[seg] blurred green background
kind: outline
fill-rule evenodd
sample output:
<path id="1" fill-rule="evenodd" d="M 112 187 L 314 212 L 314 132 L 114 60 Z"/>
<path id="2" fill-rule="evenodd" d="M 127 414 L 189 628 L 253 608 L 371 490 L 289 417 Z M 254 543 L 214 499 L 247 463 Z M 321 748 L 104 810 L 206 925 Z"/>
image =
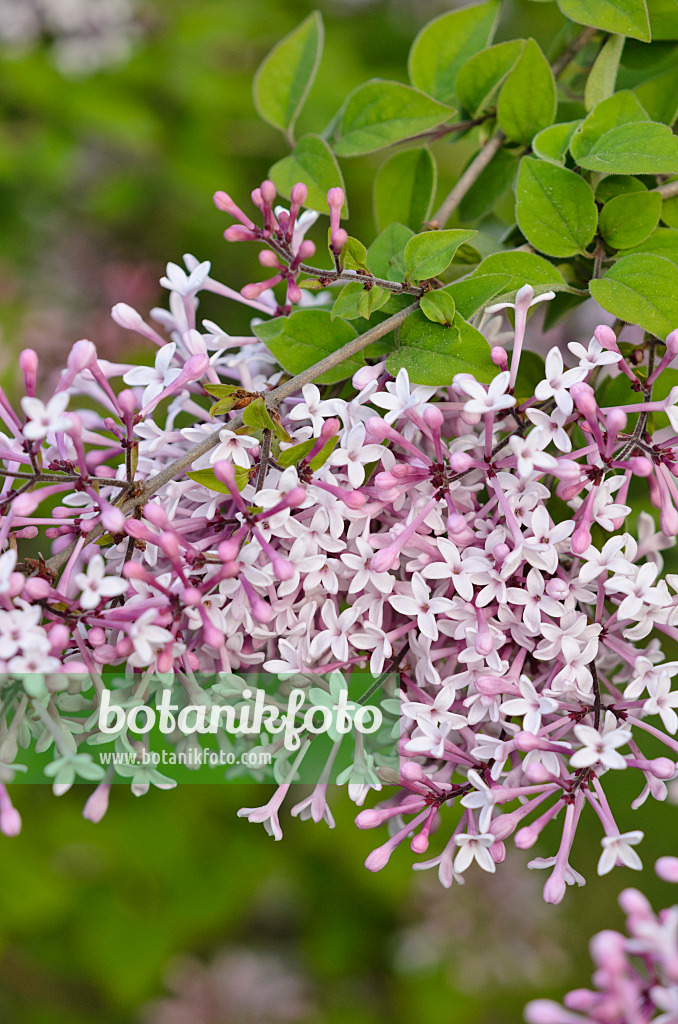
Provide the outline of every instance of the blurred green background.
<path id="1" fill-rule="evenodd" d="M 219 1024 L 284 1020 L 361 1024 L 518 1023 L 525 1000 L 586 983 L 590 972 L 586 946 L 593 931 L 622 923 L 615 895 L 638 877 L 620 868 L 603 881 L 594 878 L 600 838 L 597 824 L 586 814 L 572 863 L 589 878 L 589 888 L 569 893 L 564 908 L 545 907 L 539 897 L 544 873 L 524 870 L 530 856 L 555 852 L 558 834 L 552 826 L 540 850 L 512 853 L 495 878 L 471 873 L 467 886 L 444 892 L 433 875 L 413 873 L 406 848 L 376 877 L 363 870 L 363 859 L 384 837 L 359 832 L 351 825 L 355 810 L 343 796 L 335 799 L 337 829 L 284 819 L 285 840 L 277 845 L 259 827 L 236 817 L 237 808 L 266 802 L 263 787 L 191 786 L 138 799 L 117 785 L 107 817 L 97 827 L 79 817 L 88 789 L 79 786 L 57 801 L 45 787 L 14 787 L 25 830 L 19 838 L 0 842 L 0 1020 L 9 1024 Z M 282 137 L 256 117 L 250 94 L 251 77 L 269 48 L 316 6 L 323 11 L 327 32 L 325 57 L 299 129 L 322 129 L 350 89 L 371 75 L 404 80 L 407 51 L 418 26 L 450 7 L 450 3 L 271 0 L 151 0 L 135 5 L 132 58 L 86 75 L 60 66 L 54 31 L 42 31 L 19 45 L 8 42 L 17 5 L 4 0 L 0 4 L 0 233 L 0 378 L 11 387 L 19 348 L 31 344 L 42 356 L 45 374 L 56 371 L 75 338 L 89 336 L 105 357 L 118 359 L 131 342 L 108 320 L 111 303 L 124 300 L 144 312 L 164 299 L 157 282 L 165 263 L 188 252 L 213 262 L 214 276 L 236 287 L 258 275 L 254 248 L 228 246 L 219 237 L 227 223 L 210 202 L 214 189 L 224 188 L 242 203 L 285 149 Z M 657 804 L 630 811 L 638 783 L 613 780 L 621 830 L 643 826 L 647 889 L 658 906 L 672 900 L 670 888 L 652 879 L 653 858 L 676 850 L 675 809 Z M 533 34 L 548 52 L 564 23 L 554 3 L 505 3 L 499 37 Z M 368 241 L 374 236 L 369 185 L 384 154 L 344 163 L 351 208 L 351 232 Z M 437 147 L 443 195 L 468 156 L 470 143 Z M 202 311 L 235 335 L 248 323 L 245 309 L 206 303 Z M 149 1007 L 150 1001 L 168 997 L 168 985 L 180 988 L 183 997 Z"/>

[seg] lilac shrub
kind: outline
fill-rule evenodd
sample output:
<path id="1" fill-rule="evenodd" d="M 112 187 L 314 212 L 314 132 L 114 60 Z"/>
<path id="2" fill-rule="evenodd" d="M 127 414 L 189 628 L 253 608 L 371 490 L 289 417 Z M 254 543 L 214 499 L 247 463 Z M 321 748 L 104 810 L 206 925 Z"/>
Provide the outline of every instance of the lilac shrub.
<path id="1" fill-rule="evenodd" d="M 367 664 L 373 677 L 399 672 L 401 777 L 356 747 L 348 792 L 361 805 L 370 789 L 394 786 L 386 800 L 356 817 L 360 829 L 391 823 L 391 836 L 368 857 L 367 868 L 379 871 L 402 843 L 423 856 L 436 829 L 444 836 L 438 852 L 415 867 L 433 867 L 448 887 L 475 862 L 490 873 L 504 860 L 506 839 L 530 849 L 550 820 L 562 820 L 561 840 L 551 856 L 530 862 L 549 871 L 543 896 L 553 903 L 580 877 L 569 861 L 578 821 L 585 808 L 601 821 L 601 875 L 620 863 L 639 869 L 639 829 L 621 834 L 605 793 L 606 773 L 628 770 L 639 779 L 636 805 L 666 796 L 666 781 L 676 775 L 678 695 L 669 687 L 678 665 L 663 658 L 661 637 L 675 638 L 676 580 L 661 577 L 662 554 L 677 528 L 674 435 L 657 442 L 647 428 L 652 412 L 675 418 L 676 391 L 654 402 L 651 387 L 676 355 L 678 333 L 668 335 L 661 358 L 653 341 L 633 351 L 633 370 L 611 328 L 601 324 L 588 344 L 570 343 L 567 370 L 560 349 L 551 349 L 533 396 L 515 397 L 528 310 L 536 299 L 529 283 L 517 291 L 512 351 L 488 346 L 496 373 L 488 386 L 462 371 L 449 387 L 413 386 L 404 367 L 393 380 L 381 360 L 355 370 L 350 389 L 326 398 L 315 384 L 287 379 L 258 336 L 231 338 L 212 322 L 197 324 L 200 291 L 240 298 L 274 324 L 305 298 L 294 279 L 313 244 L 300 238 L 315 215 L 298 215 L 305 187 L 295 186 L 291 211 L 274 210 L 274 189 L 267 181 L 254 194 L 265 224 L 258 228 L 221 193 L 215 200 L 244 226 L 225 231 L 229 239 L 252 235 L 283 255 L 275 277 L 285 281 L 286 306 L 279 308 L 270 281 L 234 292 L 209 277 L 210 265 L 186 256 L 186 269 L 170 264 L 161 284 L 170 292 L 169 310 L 153 311 L 168 340 L 126 305 L 114 306 L 113 318 L 158 345 L 154 367 L 133 367 L 100 360 L 91 341 L 77 341 L 51 397 L 35 398 L 37 355 L 27 350 L 19 357 L 26 390 L 18 413 L 3 397 L 3 463 L 2 648 L 5 700 L 1 751 L 4 779 L 12 779 L 19 745 L 55 751 L 46 771 L 60 794 L 77 778 L 101 780 L 84 813 L 97 819 L 106 807 L 111 779 L 93 756 L 104 667 L 122 666 L 118 689 L 127 708 L 157 699 L 164 685 L 176 684 L 188 703 L 237 700 L 237 675 L 258 666 L 307 689 Z M 265 807 L 242 811 L 280 838 L 279 807 L 308 749 L 307 741 L 290 768 L 280 747 L 279 788 Z M 606 375 L 620 370 L 635 382 L 639 355 L 649 363 L 639 403 L 621 407 L 604 404 Z M 659 511 L 660 533 L 650 515 L 641 512 L 642 541 L 626 529 L 631 507 L 625 500 L 636 476 Z M 332 822 L 325 777 L 291 812 Z M 153 768 L 119 765 L 136 792 L 172 781 Z M 52 558 L 17 561 L 19 545 L 43 530 L 54 546 Z M 3 787 L 2 829 L 16 833 L 18 821 Z M 122 730 L 116 745 L 131 752 L 142 744 Z M 666 754 L 649 757 L 644 748 L 651 739 L 661 739 Z M 335 255 L 347 242 L 334 227 L 329 246 Z M 213 685 L 201 690 L 196 676 L 212 677 Z M 331 212 L 344 200 L 330 194 Z"/>

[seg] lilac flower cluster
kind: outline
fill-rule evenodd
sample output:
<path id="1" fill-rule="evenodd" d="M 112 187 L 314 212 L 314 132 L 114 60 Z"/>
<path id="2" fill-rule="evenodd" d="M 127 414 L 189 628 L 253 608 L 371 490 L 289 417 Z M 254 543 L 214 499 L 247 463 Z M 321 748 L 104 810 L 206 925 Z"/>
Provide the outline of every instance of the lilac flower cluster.
<path id="1" fill-rule="evenodd" d="M 598 816 L 602 829 L 601 875 L 620 863 L 638 869 L 639 829 L 621 834 L 605 793 L 605 773 L 628 769 L 639 777 L 636 805 L 666 796 L 666 781 L 676 776 L 678 692 L 670 691 L 678 663 L 665 661 L 660 637 L 678 638 L 678 576 L 662 576 L 662 552 L 678 533 L 678 388 L 662 401 L 652 400 L 652 386 L 678 352 L 678 331 L 668 336 L 664 350 L 654 338 L 624 357 L 612 328 L 600 325 L 587 346 L 576 343 L 547 353 L 543 378 L 528 398 L 515 394 L 529 308 L 536 299 L 528 283 L 515 295 L 513 349 L 491 348 L 497 372 L 489 387 L 460 372 L 448 387 L 412 385 L 404 369 L 393 379 L 383 361 L 363 365 L 344 388 L 315 386 L 312 368 L 290 381 L 258 336 L 232 337 L 213 321 L 198 320 L 198 295 L 205 291 L 240 301 L 268 318 L 322 300 L 332 286 L 368 277 L 341 263 L 347 233 L 339 225 L 344 192 L 329 190 L 331 271 L 307 266 L 314 245 L 303 236 L 319 214 L 301 211 L 306 187 L 294 186 L 290 210 L 274 208 L 274 187 L 266 181 L 252 195 L 264 223 L 260 228 L 222 192 L 215 203 L 238 219 L 226 238 L 266 242 L 261 261 L 275 276 L 236 292 L 210 277 L 210 264 L 185 256 L 185 269 L 170 263 L 161 283 L 169 291 L 169 309 L 152 310 L 153 325 L 124 303 L 113 307 L 113 319 L 158 346 L 153 366 L 137 366 L 100 360 L 91 341 L 76 342 L 51 398 L 35 397 L 38 356 L 28 349 L 19 358 L 26 391 L 18 411 L 0 394 L 3 523 L 0 532 L 0 783 L 15 778 L 18 747 L 55 751 L 47 772 L 60 794 L 78 777 L 99 783 L 84 812 L 95 821 L 105 812 L 113 776 L 91 754 L 103 739 L 95 725 L 104 667 L 119 667 L 119 702 L 130 708 L 155 701 L 164 685 L 176 686 L 186 704 L 219 704 L 241 698 L 237 673 L 261 668 L 308 690 L 367 666 L 375 678 L 399 672 L 401 770 L 397 774 L 356 743 L 353 766 L 343 778 L 359 806 L 371 790 L 393 787 L 382 804 L 357 814 L 360 829 L 389 824 L 390 837 L 369 855 L 367 868 L 378 871 L 405 841 L 421 856 L 438 828 L 444 837 L 437 853 L 414 867 L 435 867 L 444 886 L 460 881 L 472 862 L 493 873 L 511 836 L 521 850 L 534 847 L 548 822 L 562 819 L 561 840 L 553 855 L 529 866 L 550 869 L 543 897 L 558 903 L 569 884 L 584 882 L 568 860 L 584 808 Z M 277 791 L 267 805 L 242 812 L 280 838 L 279 808 L 310 746 L 309 738 L 290 767 L 275 743 Z M 605 405 L 600 385 L 619 372 L 627 376 L 642 401 L 624 408 Z M 291 811 L 333 825 L 325 772 L 314 792 Z M 118 765 L 137 793 L 173 782 L 152 767 Z M 628 494 L 633 477 L 643 480 L 660 522 L 644 512 L 631 524 Z M 12 835 L 21 827 L 4 785 L 0 785 L 0 830 Z M 19 556 L 20 546 L 39 537 L 52 542 L 51 558 Z M 139 751 L 144 743 L 122 730 L 115 741 L 121 751 Z M 224 382 L 230 386 L 229 409 L 209 411 Z M 672 428 L 652 435 L 650 415 L 665 412 Z M 395 294 L 421 295 L 422 287 L 379 281 Z M 311 278 L 322 285 L 316 300 L 298 285 Z M 263 405 L 269 420 L 246 419 L 252 403 Z M 650 757 L 643 746 L 658 738 L 666 756 Z M 487 329 L 498 307 L 487 308 L 478 326 Z"/>
<path id="2" fill-rule="evenodd" d="M 612 930 L 601 931 L 591 939 L 590 950 L 596 969 L 593 979 L 596 990 L 581 989 L 570 992 L 565 998 L 563 1007 L 548 999 L 535 1000 L 526 1006 L 525 1019 L 529 1024 L 672 1024 L 678 1020 L 678 907 L 674 906 L 655 914 L 645 896 L 636 889 L 626 889 L 620 894 L 619 903 L 626 916 L 628 936 Z M 657 874 L 669 881 L 678 882 L 678 858 L 662 857 L 656 864 Z"/>

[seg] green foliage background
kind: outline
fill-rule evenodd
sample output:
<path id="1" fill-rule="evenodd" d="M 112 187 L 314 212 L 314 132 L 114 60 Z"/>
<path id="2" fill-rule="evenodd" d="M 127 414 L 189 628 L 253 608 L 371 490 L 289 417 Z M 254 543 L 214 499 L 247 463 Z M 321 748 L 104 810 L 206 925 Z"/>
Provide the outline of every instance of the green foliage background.
<path id="1" fill-rule="evenodd" d="M 473 996 L 450 987 L 442 968 L 417 975 L 399 975 L 392 966 L 396 930 L 412 920 L 410 855 L 404 850 L 375 878 L 361 864 L 377 838 L 353 829 L 353 807 L 338 799 L 336 832 L 304 822 L 286 822 L 284 842 L 275 845 L 262 829 L 234 817 L 238 807 L 264 802 L 267 793 L 258 786 L 191 786 L 138 799 L 116 786 L 109 815 L 97 827 L 79 818 L 88 788 L 78 786 L 58 801 L 44 787 L 16 787 L 25 832 L 0 843 L 0 1019 L 15 1024 L 123 1024 L 136 1020 L 139 1004 L 161 992 L 163 971 L 171 955 L 189 951 L 208 958 L 222 945 L 241 944 L 290 952 L 317 984 L 322 1021 L 360 1024 L 517 1023 L 524 1001 L 546 990 L 489 987 Z M 147 5 L 148 38 L 128 66 L 76 82 L 60 77 L 41 48 L 18 59 L 0 56 L 0 242 L 4 383 L 14 380 L 17 348 L 35 315 L 61 314 L 53 330 L 79 338 L 114 300 L 134 301 L 135 268 L 144 268 L 151 283 L 167 260 L 179 261 L 184 251 L 213 261 L 215 276 L 237 287 L 258 275 L 254 248 L 228 246 L 219 239 L 225 220 L 212 206 L 211 194 L 220 187 L 242 202 L 287 149 L 280 134 L 257 117 L 251 98 L 251 78 L 266 52 L 316 6 L 322 8 L 326 26 L 325 58 L 298 126 L 298 135 L 327 123 L 348 91 L 372 76 L 404 81 L 408 48 L 418 27 L 447 5 L 379 2 L 356 6 L 283 0 L 158 0 Z M 562 931 L 571 951 L 570 970 L 553 982 L 552 994 L 585 982 L 590 972 L 585 946 L 593 931 L 621 923 L 614 897 L 638 878 L 620 868 L 603 881 L 594 878 L 600 848 L 597 824 L 588 816 L 575 848 L 574 865 L 589 877 L 589 888 L 569 893 L 564 913 L 553 911 L 553 929 Z M 531 34 L 550 55 L 566 23 L 556 4 L 525 2 L 504 2 L 496 40 Z M 350 233 L 369 241 L 375 236 L 371 183 L 384 154 L 343 161 L 351 208 Z M 678 833 L 672 806 L 645 806 L 644 861 L 675 850 Z M 472 138 L 439 148 L 439 196 L 444 196 L 477 145 Z M 235 307 L 227 323 L 221 305 L 203 310 L 235 334 L 247 323 L 247 312 Z M 636 827 L 629 792 L 618 791 L 621 830 Z M 644 879 L 657 905 L 671 901 L 670 887 L 652 881 L 650 869 Z M 102 282 L 122 265 L 122 292 L 112 295 Z M 139 291 L 146 308 L 162 300 L 160 290 L 147 283 Z M 511 952 L 512 934 L 502 934 L 499 911 L 491 936 Z M 458 893 L 441 891 L 440 898 L 452 913 Z M 675 43 L 664 43 L 661 58 L 675 63 Z M 553 851 L 558 836 L 552 830 L 538 854 Z M 634 44 L 626 56 L 639 64 L 642 44 Z"/>

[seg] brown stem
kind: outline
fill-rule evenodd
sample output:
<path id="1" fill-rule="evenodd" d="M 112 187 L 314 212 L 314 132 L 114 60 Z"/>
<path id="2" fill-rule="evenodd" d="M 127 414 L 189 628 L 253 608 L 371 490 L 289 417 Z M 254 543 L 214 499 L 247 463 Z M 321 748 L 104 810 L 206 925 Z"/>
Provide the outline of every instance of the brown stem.
<path id="1" fill-rule="evenodd" d="M 565 49 L 562 53 L 552 64 L 552 70 L 555 77 L 557 77 L 565 70 L 572 60 L 586 45 L 591 40 L 598 30 L 596 27 L 586 27 Z"/>
<path id="2" fill-rule="evenodd" d="M 504 134 L 501 130 L 497 130 L 479 151 L 431 219 L 431 224 L 435 223 L 439 227 L 443 227 L 482 172 L 489 164 L 501 147 L 505 138 Z"/>
<path id="3" fill-rule="evenodd" d="M 270 461 L 272 433 L 270 429 L 264 429 L 262 442 L 259 459 L 259 467 L 255 487 L 255 493 L 258 493 L 263 486 Z"/>
<path id="4" fill-rule="evenodd" d="M 659 193 L 663 199 L 667 199 L 678 196 L 678 180 L 672 181 L 662 185 L 653 190 Z"/>

